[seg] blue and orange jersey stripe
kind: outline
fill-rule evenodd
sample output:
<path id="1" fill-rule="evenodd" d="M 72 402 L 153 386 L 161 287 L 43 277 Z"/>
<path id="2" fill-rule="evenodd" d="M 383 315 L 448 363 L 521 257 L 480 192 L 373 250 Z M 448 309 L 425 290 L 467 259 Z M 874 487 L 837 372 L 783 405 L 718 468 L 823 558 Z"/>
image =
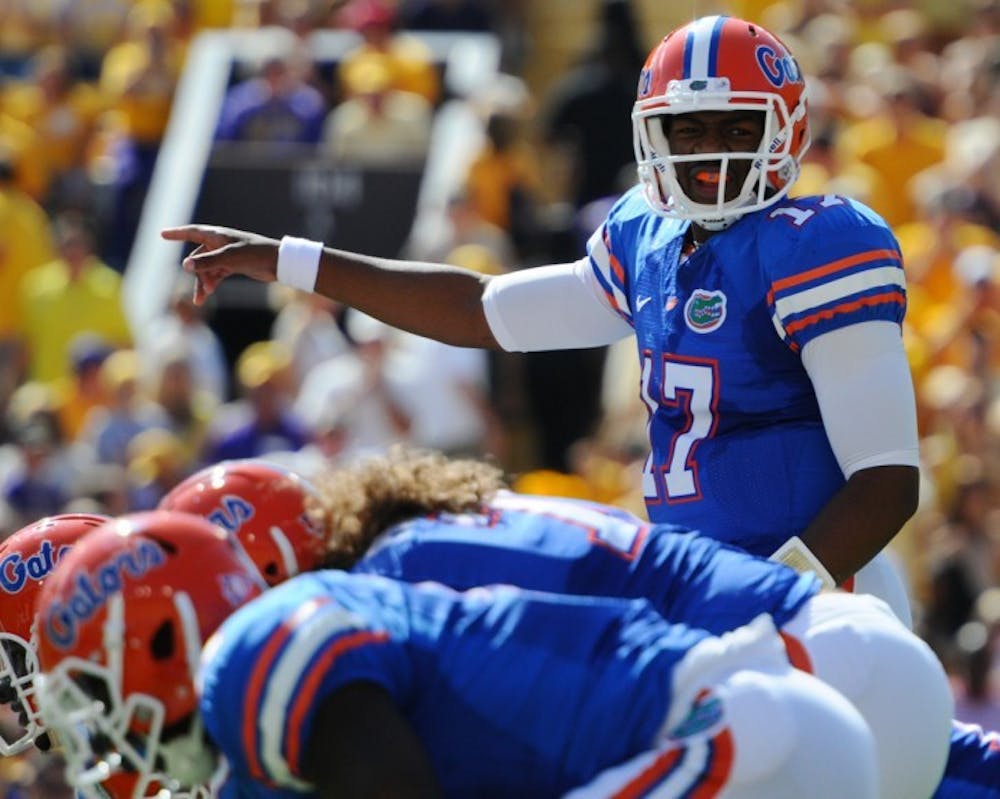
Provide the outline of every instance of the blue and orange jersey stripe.
<path id="1" fill-rule="evenodd" d="M 765 300 L 773 310 L 775 327 L 793 350 L 797 351 L 806 342 L 799 335 L 804 331 L 818 333 L 831 328 L 828 323 L 839 318 L 857 320 L 858 312 L 864 311 L 863 317 L 900 321 L 905 313 L 906 301 L 905 282 L 900 253 L 895 249 L 876 248 L 834 260 L 792 276 L 776 280 L 769 287 Z"/>
<path id="2" fill-rule="evenodd" d="M 777 296 L 785 293 L 792 289 L 827 278 L 834 274 L 846 272 L 857 266 L 887 263 L 893 264 L 902 268 L 902 259 L 898 251 L 883 248 L 865 251 L 832 261 L 822 265 L 788 277 L 776 280 L 771 284 L 767 294 L 767 301 L 769 305 L 774 303 Z"/>
<path id="3" fill-rule="evenodd" d="M 633 321 L 628 304 L 628 276 L 624 266 L 612 250 L 610 235 L 607 226 L 603 226 L 592 236 L 588 246 L 591 267 L 609 307 L 631 325 Z"/>
<path id="4" fill-rule="evenodd" d="M 298 689 L 292 702 L 285 722 L 284 745 L 285 760 L 292 772 L 299 776 L 297 772 L 303 747 L 302 734 L 304 727 L 304 720 L 309 712 L 314 709 L 316 698 L 324 677 L 329 673 L 337 659 L 348 652 L 369 644 L 381 644 L 389 640 L 388 633 L 362 630 L 343 636 L 321 651 L 320 656 L 313 661 L 300 677 Z"/>
<path id="5" fill-rule="evenodd" d="M 251 672 L 244 701 L 241 735 L 248 768 L 252 777 L 259 780 L 267 781 L 260 757 L 258 725 L 262 700 L 265 693 L 267 681 L 280 654 L 291 638 L 296 628 L 315 613 L 324 600 L 313 599 L 303 604 L 293 615 L 278 626 L 271 634 Z"/>
<path id="6" fill-rule="evenodd" d="M 611 799 L 640 799 L 653 795 L 670 781 L 672 788 L 678 789 L 685 788 L 682 793 L 675 794 L 681 799 L 711 799 L 717 796 L 727 785 L 731 776 L 735 752 L 734 742 L 729 727 L 722 729 L 705 743 L 705 748 L 686 746 L 678 740 L 676 747 L 665 750 L 625 785 L 615 791 Z M 698 766 L 692 767 L 691 760 L 698 756 L 703 757 L 703 762 Z"/>

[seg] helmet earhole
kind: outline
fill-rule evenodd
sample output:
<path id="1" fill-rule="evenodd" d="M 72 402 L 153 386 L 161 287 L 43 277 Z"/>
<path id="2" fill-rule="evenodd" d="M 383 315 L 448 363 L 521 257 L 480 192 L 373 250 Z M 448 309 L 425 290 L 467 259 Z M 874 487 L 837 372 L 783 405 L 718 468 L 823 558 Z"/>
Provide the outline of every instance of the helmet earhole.
<path id="1" fill-rule="evenodd" d="M 148 538 L 154 541 L 159 546 L 169 555 L 175 555 L 178 550 L 174 543 L 173 543 L 162 536 L 148 535 Z"/>
<path id="2" fill-rule="evenodd" d="M 169 620 L 165 620 L 157 629 L 152 639 L 150 649 L 155 660 L 164 660 L 170 658 L 173 654 L 175 650 L 173 621 Z"/>

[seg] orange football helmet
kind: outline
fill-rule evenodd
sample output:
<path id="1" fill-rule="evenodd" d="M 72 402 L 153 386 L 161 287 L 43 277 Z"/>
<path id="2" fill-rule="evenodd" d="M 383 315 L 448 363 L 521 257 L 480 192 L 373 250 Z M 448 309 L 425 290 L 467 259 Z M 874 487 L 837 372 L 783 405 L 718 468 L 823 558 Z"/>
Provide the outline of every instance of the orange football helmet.
<path id="1" fill-rule="evenodd" d="M 795 59 L 779 38 L 756 24 L 728 16 L 705 16 L 671 32 L 650 53 L 640 75 L 637 99 L 632 113 L 634 146 L 639 175 L 650 207 L 661 215 L 689 219 L 710 230 L 725 229 L 746 213 L 766 208 L 785 196 L 799 174 L 801 160 L 809 145 L 806 83 Z M 693 112 L 753 110 L 764 114 L 764 132 L 756 151 L 683 154 L 671 153 L 663 121 L 671 116 Z M 696 161 L 720 162 L 721 175 L 716 203 L 697 203 L 682 190 L 677 178 L 676 165 Z M 736 198 L 726 201 L 726 173 L 735 159 L 751 162 L 749 172 Z"/>
<path id="2" fill-rule="evenodd" d="M 0 702 L 9 703 L 19 718 L 20 729 L 0 728 L 0 755 L 11 755 L 25 750 L 34 743 L 46 750 L 50 743 L 36 706 L 34 682 L 37 672 L 35 613 L 36 600 L 42 586 L 62 558 L 79 539 L 105 522 L 109 517 L 87 514 L 62 514 L 43 518 L 17 531 L 0 543 Z"/>
<path id="3" fill-rule="evenodd" d="M 129 784 L 133 799 L 169 791 L 172 796 L 204 795 L 219 760 L 205 741 L 194 681 L 203 642 L 234 610 L 267 589 L 258 572 L 234 536 L 196 515 L 176 512 L 156 511 L 126 515 L 107 522 L 72 549 L 41 589 L 37 609 L 39 675 L 36 680 L 36 694 L 43 719 L 57 733 L 67 761 L 67 779 L 86 796 L 102 799 L 108 785 Z"/>
<path id="4" fill-rule="evenodd" d="M 187 512 L 201 516 L 235 534 L 257 566 L 268 585 L 273 586 L 301 572 L 318 568 L 326 551 L 325 538 L 320 527 L 311 520 L 306 509 L 306 500 L 315 494 L 315 488 L 302 477 L 279 465 L 255 459 L 225 461 L 203 469 L 185 480 L 168 493 L 158 505 L 158 509 Z"/>

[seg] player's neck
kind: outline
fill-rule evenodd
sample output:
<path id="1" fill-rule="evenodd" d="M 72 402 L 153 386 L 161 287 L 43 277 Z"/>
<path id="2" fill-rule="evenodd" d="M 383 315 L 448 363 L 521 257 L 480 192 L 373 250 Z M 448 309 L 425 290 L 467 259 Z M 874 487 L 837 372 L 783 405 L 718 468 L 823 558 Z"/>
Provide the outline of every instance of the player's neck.
<path id="1" fill-rule="evenodd" d="M 687 239 L 694 249 L 703 244 L 713 235 L 713 231 L 706 230 L 693 222 L 689 227 L 687 233 Z"/>

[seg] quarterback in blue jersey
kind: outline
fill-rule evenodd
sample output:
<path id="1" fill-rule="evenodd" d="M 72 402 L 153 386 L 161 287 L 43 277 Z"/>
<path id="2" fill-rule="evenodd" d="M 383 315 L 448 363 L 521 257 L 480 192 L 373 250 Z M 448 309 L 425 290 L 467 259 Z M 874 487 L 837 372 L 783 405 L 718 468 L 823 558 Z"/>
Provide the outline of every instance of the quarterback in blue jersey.
<path id="1" fill-rule="evenodd" d="M 666 796 L 675 797 L 866 799 L 879 796 L 872 734 L 851 704 L 826 684 L 789 666 L 772 623 L 766 615 L 722 637 L 666 621 L 644 600 L 568 597 L 497 585 L 461 593 L 433 583 L 411 585 L 376 576 L 333 571 L 304 573 L 268 590 L 234 536 L 194 515 L 164 511 L 120 517 L 93 531 L 68 553 L 42 588 L 38 605 L 40 675 L 36 687 L 41 712 L 63 743 L 72 784 L 91 797 L 106 779 L 132 775 L 132 797 L 200 793 L 224 755 L 227 772 L 222 797 L 542 797 Z"/>
<path id="2" fill-rule="evenodd" d="M 898 245 L 883 220 L 862 204 L 840 196 L 789 197 L 810 139 L 805 80 L 786 45 L 759 25 L 727 16 L 707 16 L 672 31 L 653 49 L 639 77 L 633 121 L 639 182 L 608 214 L 580 260 L 489 277 L 453 267 L 373 258 L 293 237 L 277 239 L 225 228 L 195 224 L 163 231 L 165 239 L 197 244 L 183 266 L 197 277 L 196 301 L 203 301 L 227 275 L 239 274 L 319 292 L 403 329 L 458 345 L 529 351 L 594 347 L 634 335 L 642 368 L 640 394 L 649 411 L 650 454 L 644 473 L 648 515 L 653 521 L 685 524 L 759 554 L 809 566 L 831 585 L 843 583 L 872 561 L 917 508 L 918 454 L 914 392 L 900 333 L 907 295 Z M 881 559 L 858 577 L 858 590 L 878 593 L 908 616 L 900 580 Z"/>

